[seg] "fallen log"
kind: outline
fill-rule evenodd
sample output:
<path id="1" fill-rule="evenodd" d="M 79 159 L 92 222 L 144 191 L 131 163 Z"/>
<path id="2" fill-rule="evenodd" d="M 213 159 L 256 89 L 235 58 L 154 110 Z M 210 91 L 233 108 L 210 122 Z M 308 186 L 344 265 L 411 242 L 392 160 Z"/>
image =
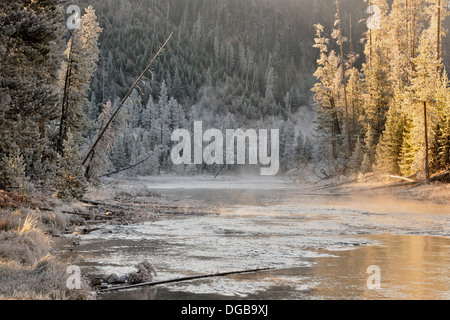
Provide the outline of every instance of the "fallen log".
<path id="1" fill-rule="evenodd" d="M 342 186 L 344 185 L 353 183 L 358 182 L 358 179 L 355 179 L 340 183 L 332 183 L 320 186 L 313 187 L 306 190 L 318 190 L 332 188 Z"/>
<path id="2" fill-rule="evenodd" d="M 447 171 L 432 177 L 428 180 L 429 182 L 444 181 L 450 181 L 450 171 Z"/>
<path id="3" fill-rule="evenodd" d="M 407 177 L 405 177 L 394 175 L 384 175 L 389 178 L 390 178 L 403 180 L 409 182 L 416 182 L 416 180 L 411 179 Z"/>
<path id="4" fill-rule="evenodd" d="M 347 193 L 351 194 L 349 193 L 360 192 L 369 191 L 383 189 L 395 188 L 399 187 L 403 187 L 412 186 L 421 183 L 421 181 L 415 181 L 413 182 L 409 182 L 392 184 L 388 185 L 372 187 L 362 188 L 352 190 Z"/>
<path id="5" fill-rule="evenodd" d="M 91 214 L 83 212 L 64 211 L 63 211 L 60 212 L 66 214 L 82 216 L 87 217 L 91 217 Z M 44 207 L 39 207 L 41 208 L 37 208 L 41 211 L 51 212 L 55 210 L 53 209 L 52 209 Z"/>
<path id="6" fill-rule="evenodd" d="M 103 289 L 99 292 L 107 292 L 123 290 L 130 289 L 147 286 L 153 286 L 172 283 L 188 281 L 216 277 L 222 277 L 230 275 L 235 275 L 239 274 L 252 273 L 272 270 L 275 268 L 259 268 L 261 269 L 256 269 L 239 271 L 235 271 L 220 273 L 193 276 L 178 278 L 159 281 L 148 282 L 130 285 L 114 287 Z"/>
<path id="7" fill-rule="evenodd" d="M 106 206 L 119 206 L 116 204 L 108 203 L 100 201 L 87 199 L 81 199 L 80 201 L 87 204 L 97 205 Z"/>

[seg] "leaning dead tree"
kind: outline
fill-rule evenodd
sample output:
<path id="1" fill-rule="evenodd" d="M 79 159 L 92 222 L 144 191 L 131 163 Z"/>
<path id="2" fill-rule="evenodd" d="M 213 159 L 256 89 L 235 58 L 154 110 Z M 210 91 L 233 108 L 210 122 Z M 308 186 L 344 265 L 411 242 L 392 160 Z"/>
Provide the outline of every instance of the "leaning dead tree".
<path id="1" fill-rule="evenodd" d="M 128 98 L 129 98 L 133 91 L 144 76 L 147 71 L 149 71 L 157 57 L 161 54 L 168 43 L 173 34 L 172 32 L 163 45 L 162 45 L 149 64 L 137 79 L 133 85 L 123 99 L 121 103 L 117 108 L 101 131 L 93 144 L 87 153 L 82 163 L 81 162 L 81 167 L 85 166 L 85 165 L 93 153 L 98 144 L 109 127 L 114 119 L 120 111 L 124 105 Z"/>
<path id="2" fill-rule="evenodd" d="M 122 168 L 113 172 L 107 173 L 100 176 L 101 177 L 107 177 L 112 175 L 117 174 L 121 172 L 129 170 L 138 166 L 150 159 L 153 156 L 151 155 L 144 159 L 132 165 L 128 166 L 124 168 Z"/>

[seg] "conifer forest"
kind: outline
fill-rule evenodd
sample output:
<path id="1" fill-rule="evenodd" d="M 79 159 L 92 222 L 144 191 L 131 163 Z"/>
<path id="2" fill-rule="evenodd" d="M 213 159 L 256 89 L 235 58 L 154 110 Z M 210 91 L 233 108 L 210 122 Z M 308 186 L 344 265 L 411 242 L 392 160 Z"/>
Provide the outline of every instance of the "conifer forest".
<path id="1" fill-rule="evenodd" d="M 272 286 L 287 288 L 274 299 L 343 298 L 396 299 L 450 299 L 448 251 L 450 235 L 450 36 L 450 0 L 13 0 L 1 0 L 0 13 L 0 299 L 70 299 L 123 298 L 176 299 L 236 297 L 269 300 Z M 370 250 L 357 256 L 364 278 L 370 257 L 377 255 L 382 277 L 388 265 L 401 268 L 400 263 L 416 265 L 397 244 L 417 250 L 423 240 L 429 247 L 429 258 L 423 250 L 422 259 L 442 272 L 415 279 L 420 289 L 396 287 L 399 277 L 381 278 L 381 290 L 359 289 L 343 271 L 349 268 L 321 269 L 302 292 L 295 274 L 302 266 L 292 256 L 311 258 L 304 250 L 312 250 L 320 261 L 336 254 L 344 264 L 361 250 Z M 173 254 L 172 261 L 157 250 L 136 253 L 134 273 L 125 258 L 113 275 L 93 277 L 110 271 L 106 253 L 93 262 L 87 257 L 78 262 L 83 278 L 69 284 L 66 262 L 58 260 L 56 252 L 87 252 L 83 245 L 100 246 L 132 246 L 128 241 L 142 233 Z M 159 270 L 158 280 L 202 274 L 212 278 L 215 290 L 184 283 L 167 289 L 148 288 L 125 295 L 117 285 L 127 286 L 152 282 Z M 230 271 L 264 275 L 271 269 L 267 279 L 257 284 L 221 282 L 214 277 Z M 218 234 L 229 239 L 218 260 L 206 242 Z M 177 244 L 197 243 L 190 255 L 182 259 Z M 398 261 L 370 249 L 384 242 Z M 160 220 L 167 233 L 138 225 Z M 258 237 L 270 237 L 273 231 L 275 244 L 259 247 Z M 129 232 L 114 239 L 115 226 L 131 226 Z M 51 243 L 55 237 L 69 239 L 70 246 Z M 182 316 L 203 311 L 179 308 Z M 207 264 L 191 258 L 210 254 Z M 222 215 L 236 214 L 234 224 Z M 191 230 L 192 239 L 185 236 L 185 228 Z M 369 248 L 345 251 L 351 246 Z M 277 231 L 265 230 L 269 222 Z M 348 281 L 345 293 L 340 281 Z M 373 216 L 390 215 L 385 220 Z M 25 284 L 17 289 L 17 280 Z M 320 250 L 330 250 L 328 257 Z"/>

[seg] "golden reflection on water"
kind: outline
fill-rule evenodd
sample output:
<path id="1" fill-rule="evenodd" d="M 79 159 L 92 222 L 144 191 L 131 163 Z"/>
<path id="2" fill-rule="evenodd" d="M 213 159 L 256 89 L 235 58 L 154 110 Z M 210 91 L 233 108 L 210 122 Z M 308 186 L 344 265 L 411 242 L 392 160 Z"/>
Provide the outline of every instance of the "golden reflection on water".
<path id="1" fill-rule="evenodd" d="M 320 284 L 314 288 L 312 294 L 320 299 L 381 299 L 446 300 L 450 299 L 450 238 L 415 235 L 403 235 L 382 234 L 366 236 L 383 244 L 379 246 L 368 246 L 348 251 L 334 252 L 339 258 L 320 259 L 312 270 L 312 277 L 320 279 Z M 381 271 L 381 290 L 369 290 L 366 283 L 371 274 L 367 274 L 367 268 L 373 265 L 379 266 Z"/>

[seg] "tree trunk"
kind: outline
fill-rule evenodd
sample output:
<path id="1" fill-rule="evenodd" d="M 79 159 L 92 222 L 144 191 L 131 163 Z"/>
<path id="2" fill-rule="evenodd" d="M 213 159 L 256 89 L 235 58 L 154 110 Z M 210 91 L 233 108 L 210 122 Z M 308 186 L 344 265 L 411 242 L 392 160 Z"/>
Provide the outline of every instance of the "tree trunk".
<path id="1" fill-rule="evenodd" d="M 337 16 L 339 33 L 340 51 L 341 58 L 342 78 L 344 94 L 345 116 L 346 125 L 347 143 L 347 153 L 350 158 L 351 154 L 352 148 L 351 142 L 351 139 L 349 119 L 348 105 L 347 94 L 346 82 L 345 69 L 344 59 L 343 46 L 342 33 L 342 29 L 339 10 L 339 5 L 338 0 L 336 0 Z"/>
<path id="2" fill-rule="evenodd" d="M 425 141 L 425 168 L 426 178 L 427 180 L 430 178 L 429 167 L 429 163 L 428 148 L 429 150 L 428 141 L 428 134 L 427 115 L 427 102 L 425 101 L 423 102 L 424 106 L 424 121 Z"/>
<path id="3" fill-rule="evenodd" d="M 437 24 L 437 56 L 438 64 L 441 57 L 441 0 L 438 0 Z M 438 79 L 440 79 L 441 78 L 441 74 L 440 65 L 438 65 L 437 69 L 438 75 Z"/>
<path id="4" fill-rule="evenodd" d="M 72 71 L 73 55 L 73 48 L 74 34 L 72 34 L 71 40 L 71 44 L 68 62 L 65 79 L 62 104 L 61 111 L 61 115 L 59 127 L 59 132 L 56 149 L 62 156 L 64 152 L 63 144 L 67 134 L 68 105 L 68 98 L 71 82 Z"/>

